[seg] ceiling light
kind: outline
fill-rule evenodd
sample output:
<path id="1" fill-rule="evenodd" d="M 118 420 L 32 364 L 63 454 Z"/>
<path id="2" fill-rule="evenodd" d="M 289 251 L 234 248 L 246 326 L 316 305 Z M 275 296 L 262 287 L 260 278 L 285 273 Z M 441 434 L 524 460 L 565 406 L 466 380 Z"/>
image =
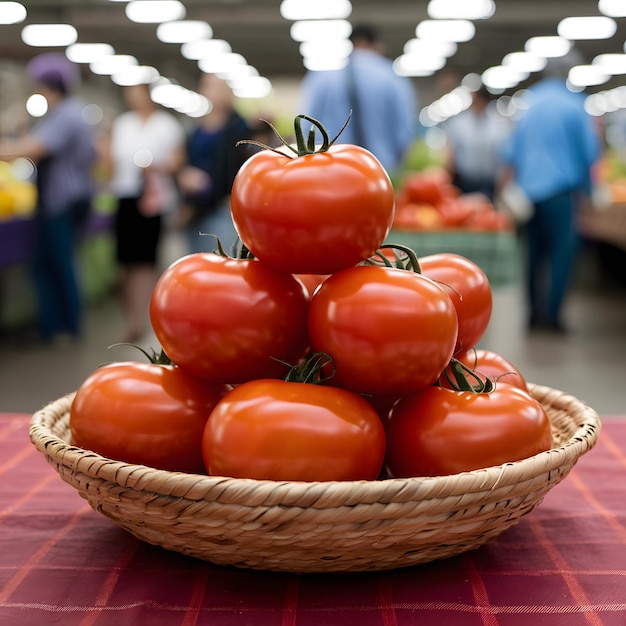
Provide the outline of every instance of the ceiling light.
<path id="1" fill-rule="evenodd" d="M 568 83 L 576 87 L 582 87 L 603 84 L 608 81 L 610 75 L 597 65 L 579 65 L 571 68 L 568 74 Z"/>
<path id="2" fill-rule="evenodd" d="M 603 16 L 589 16 L 587 17 L 567 17 L 560 21 L 557 27 L 557 32 L 560 36 L 570 40 L 586 40 L 607 39 L 613 36 L 617 29 L 617 25 L 615 21 L 609 17 Z"/>
<path id="3" fill-rule="evenodd" d="M 69 24 L 29 24 L 22 29 L 21 36 L 23 42 L 27 45 L 38 47 L 46 47 L 67 46 L 76 42 L 78 35 L 76 28 Z"/>
<path id="4" fill-rule="evenodd" d="M 429 17 L 433 19 L 466 19 L 470 20 L 491 18 L 495 11 L 495 3 L 491 0 L 430 0 L 427 9 Z"/>
<path id="5" fill-rule="evenodd" d="M 183 106 L 188 97 L 188 90 L 180 85 L 175 84 L 168 82 L 162 82 L 151 89 L 151 99 L 155 102 L 169 108 L 175 108 L 178 106 Z"/>
<path id="6" fill-rule="evenodd" d="M 235 81 L 246 80 L 251 77 L 259 76 L 258 70 L 253 66 L 245 64 L 239 64 L 220 72 L 216 72 L 217 76 L 230 83 Z"/>
<path id="7" fill-rule="evenodd" d="M 41 94 L 33 94 L 27 99 L 26 106 L 27 112 L 33 117 L 42 117 L 47 113 L 48 109 L 48 102 L 46 98 Z"/>
<path id="8" fill-rule="evenodd" d="M 538 56 L 549 58 L 561 57 L 567 54 L 571 48 L 571 43 L 567 38 L 556 36 L 538 36 L 528 39 L 525 45 L 525 50 Z"/>
<path id="9" fill-rule="evenodd" d="M 197 60 L 215 55 L 229 53 L 233 51 L 229 43 L 221 39 L 212 39 L 204 40 L 189 42 L 182 45 L 181 50 L 182 57 L 192 60 Z"/>
<path id="10" fill-rule="evenodd" d="M 396 58 L 393 63 L 393 68 L 396 73 L 402 76 L 426 76 L 431 75 L 435 72 L 444 67 L 446 62 L 446 58 L 442 56 L 425 56 L 409 54 L 403 54 Z"/>
<path id="11" fill-rule="evenodd" d="M 198 66 L 201 71 L 205 73 L 223 73 L 233 69 L 236 65 L 247 65 L 247 61 L 241 54 L 235 53 L 227 53 L 225 54 L 202 58 L 198 62 Z"/>
<path id="12" fill-rule="evenodd" d="M 348 57 L 309 56 L 303 58 L 303 64 L 306 69 L 310 71 L 321 71 L 340 70 L 347 66 L 348 62 Z"/>
<path id="13" fill-rule="evenodd" d="M 195 20 L 177 20 L 159 24 L 157 28 L 156 35 L 159 40 L 165 43 L 183 43 L 201 40 L 210 39 L 213 35 L 213 31 L 209 24 L 203 21 Z"/>
<path id="14" fill-rule="evenodd" d="M 176 110 L 180 113 L 188 116 L 194 118 L 202 117 L 211 111 L 213 106 L 206 97 L 190 90 L 182 104 L 176 107 Z"/>
<path id="15" fill-rule="evenodd" d="M 5 1 L 0 2 L 0 24 L 15 24 L 24 21 L 27 15 L 27 10 L 22 3 Z"/>
<path id="16" fill-rule="evenodd" d="M 418 38 L 452 42 L 465 42 L 471 40 L 475 34 L 475 26 L 471 21 L 465 20 L 452 20 L 424 20 L 417 25 L 415 33 Z"/>
<path id="17" fill-rule="evenodd" d="M 301 42 L 313 39 L 329 40 L 332 39 L 348 39 L 352 31 L 352 26 L 347 20 L 304 20 L 295 22 L 291 25 L 290 32 L 291 38 L 296 41 Z"/>
<path id="18" fill-rule="evenodd" d="M 261 98 L 266 97 L 271 94 L 272 88 L 271 82 L 265 77 L 259 76 L 257 77 L 252 77 L 242 85 L 236 86 L 233 90 L 234 95 L 239 98 Z"/>
<path id="19" fill-rule="evenodd" d="M 345 58 L 349 56 L 353 49 L 353 43 L 348 39 L 326 40 L 311 40 L 302 42 L 299 47 L 300 54 L 304 57 L 312 57 L 327 56 L 332 57 Z"/>
<path id="20" fill-rule="evenodd" d="M 404 44 L 403 52 L 407 54 L 433 54 L 439 56 L 450 57 L 455 54 L 458 48 L 457 43 L 450 41 L 446 41 L 428 40 L 416 38 L 411 38 Z"/>
<path id="21" fill-rule="evenodd" d="M 65 53 L 67 58 L 74 63 L 90 63 L 115 53 L 114 49 L 109 43 L 76 43 L 67 47 Z"/>
<path id="22" fill-rule="evenodd" d="M 183 4 L 177 0 L 132 0 L 126 5 L 125 12 L 129 20 L 138 23 L 158 23 L 183 19 L 186 14 L 186 10 Z"/>
<path id="23" fill-rule="evenodd" d="M 484 71 L 481 75 L 482 83 L 488 88 L 492 90 L 502 90 L 517 86 L 517 85 L 528 77 L 528 72 L 522 72 L 511 66 L 501 66 L 493 66 Z"/>
<path id="24" fill-rule="evenodd" d="M 608 16 L 613 17 L 626 17 L 626 0 L 599 0 L 598 4 L 598 8 L 601 13 Z"/>
<path id="25" fill-rule="evenodd" d="M 502 61 L 502 65 L 511 66 L 525 72 L 535 72 L 542 71 L 546 66 L 548 60 L 544 57 L 538 56 L 529 52 L 513 52 L 506 55 L 505 56 Z"/>
<path id="26" fill-rule="evenodd" d="M 603 70 L 612 75 L 626 74 L 626 54 L 620 53 L 608 53 L 604 54 L 600 54 L 593 59 L 592 64 L 598 66 Z"/>
<path id="27" fill-rule="evenodd" d="M 136 58 L 130 55 L 115 55 L 107 56 L 90 63 L 89 67 L 92 72 L 99 75 L 112 75 L 120 71 L 124 68 L 130 66 L 138 65 L 138 62 Z"/>
<path id="28" fill-rule="evenodd" d="M 121 86 L 129 86 L 154 83 L 160 76 L 160 75 L 157 69 L 151 66 L 137 65 L 138 66 L 129 65 L 112 74 L 111 78 L 114 83 Z"/>
<path id="29" fill-rule="evenodd" d="M 334 19 L 344 19 L 350 16 L 352 12 L 352 6 L 350 0 L 282 0 L 280 7 L 280 13 L 283 18 L 287 20 Z"/>

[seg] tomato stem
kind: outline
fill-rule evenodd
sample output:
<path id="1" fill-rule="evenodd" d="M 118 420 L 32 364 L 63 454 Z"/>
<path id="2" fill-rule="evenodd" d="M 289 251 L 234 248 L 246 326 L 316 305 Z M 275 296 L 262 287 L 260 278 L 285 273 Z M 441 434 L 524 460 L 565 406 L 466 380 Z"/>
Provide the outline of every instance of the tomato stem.
<path id="1" fill-rule="evenodd" d="M 153 364 L 164 365 L 171 365 L 172 361 L 162 348 L 159 353 L 152 347 L 150 353 L 139 345 L 126 342 L 120 342 L 108 346 L 108 349 L 121 346 L 129 346 L 135 348 L 145 355 L 149 362 Z"/>
<path id="2" fill-rule="evenodd" d="M 492 380 L 487 377 L 483 380 L 475 371 L 458 360 L 453 357 L 450 362 L 449 367 L 444 370 L 443 375 L 454 390 L 476 393 L 489 393 L 493 391 L 495 386 Z M 448 369 L 452 370 L 454 380 L 449 376 Z M 472 379 L 476 383 L 471 383 Z"/>
<path id="3" fill-rule="evenodd" d="M 334 362 L 330 354 L 323 352 L 315 352 L 310 354 L 297 365 L 291 367 L 284 380 L 287 382 L 295 382 L 313 384 L 319 384 L 328 380 L 334 376 L 335 372 Z M 332 364 L 332 370 L 329 376 L 323 376 L 323 369 Z"/>
<path id="4" fill-rule="evenodd" d="M 387 267 L 391 267 L 408 271 L 413 271 L 421 275 L 421 267 L 417 255 L 410 247 L 399 244 L 382 244 L 377 252 L 374 254 L 375 260 L 371 257 L 365 262 L 374 265 L 383 265 Z M 395 262 L 393 262 L 383 253 L 379 251 L 383 249 L 392 249 L 394 252 Z"/>

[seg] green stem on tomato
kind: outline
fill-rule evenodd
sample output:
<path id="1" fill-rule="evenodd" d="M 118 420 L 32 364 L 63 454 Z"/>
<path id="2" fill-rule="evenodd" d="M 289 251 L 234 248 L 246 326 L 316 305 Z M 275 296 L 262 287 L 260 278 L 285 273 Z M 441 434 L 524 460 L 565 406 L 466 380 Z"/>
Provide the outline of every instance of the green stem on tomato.
<path id="1" fill-rule="evenodd" d="M 495 387 L 493 382 L 487 377 L 483 380 L 476 372 L 458 360 L 452 357 L 449 367 L 444 370 L 443 374 L 448 382 L 454 390 L 475 393 L 490 393 Z M 454 377 L 453 381 L 449 374 L 447 369 L 451 369 Z M 474 385 L 470 379 L 475 381 Z"/>
<path id="2" fill-rule="evenodd" d="M 313 384 L 319 384 L 328 380 L 334 376 L 335 369 L 332 356 L 324 352 L 315 352 L 310 354 L 297 365 L 291 367 L 284 379 L 287 382 L 295 382 Z M 330 375 L 324 376 L 322 371 L 329 365 L 333 366 Z"/>

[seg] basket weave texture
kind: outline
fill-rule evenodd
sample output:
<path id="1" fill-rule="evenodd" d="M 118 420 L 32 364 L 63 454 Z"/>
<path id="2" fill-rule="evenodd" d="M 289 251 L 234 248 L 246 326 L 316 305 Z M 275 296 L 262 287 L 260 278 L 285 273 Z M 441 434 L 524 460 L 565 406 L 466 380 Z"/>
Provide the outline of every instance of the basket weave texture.
<path id="1" fill-rule="evenodd" d="M 600 421 L 595 411 L 571 395 L 548 387 L 530 384 L 531 393 L 547 410 L 553 429 L 553 449 L 521 461 L 445 477 L 348 482 L 278 482 L 228 478 L 169 472 L 108 459 L 70 444 L 69 414 L 73 393 L 54 401 L 31 417 L 30 440 L 66 482 L 75 487 L 94 509 L 143 541 L 217 564 L 276 571 L 307 572 L 372 571 L 406 567 L 456 555 L 489 542 L 534 509 L 550 489 L 565 478 L 578 459 L 595 445 L 600 429 Z"/>

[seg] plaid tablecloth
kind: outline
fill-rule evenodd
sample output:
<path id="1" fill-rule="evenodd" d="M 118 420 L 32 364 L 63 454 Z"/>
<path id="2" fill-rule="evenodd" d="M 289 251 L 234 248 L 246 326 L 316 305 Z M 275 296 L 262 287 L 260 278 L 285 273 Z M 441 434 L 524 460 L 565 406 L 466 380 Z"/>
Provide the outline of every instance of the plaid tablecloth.
<path id="1" fill-rule="evenodd" d="M 606 418 L 597 446 L 580 460 L 567 478 L 549 493 L 539 507 L 491 543 L 456 558 L 390 572 L 332 575 L 302 575 L 249 571 L 214 566 L 139 541 L 90 508 L 68 484 L 64 483 L 28 440 L 28 416 L 0 414 L 0 625 L 5 626 L 40 626 L 53 623 L 65 626 L 172 626 L 217 625 L 232 626 L 375 626 L 512 626 L 545 624 L 551 626 L 626 626 L 626 418 Z"/>

